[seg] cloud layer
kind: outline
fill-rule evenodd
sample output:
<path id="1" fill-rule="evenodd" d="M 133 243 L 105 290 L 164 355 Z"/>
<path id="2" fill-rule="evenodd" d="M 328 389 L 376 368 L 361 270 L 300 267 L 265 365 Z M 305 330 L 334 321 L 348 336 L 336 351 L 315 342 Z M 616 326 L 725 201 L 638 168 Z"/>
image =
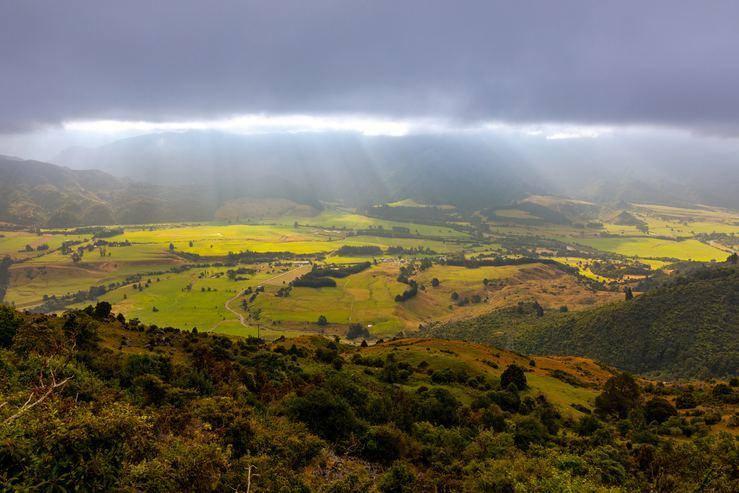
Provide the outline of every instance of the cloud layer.
<path id="1" fill-rule="evenodd" d="M 277 2 L 253 1 L 50 1 L 27 0 L 0 4 L 0 132 L 24 132 L 39 126 L 86 119 L 171 121 L 227 118 L 244 114 L 370 115 L 377 117 L 532 123 L 555 122 L 602 125 L 639 124 L 678 126 L 700 131 L 730 133 L 739 128 L 739 28 L 739 2 L 624 1 L 616 2 L 570 1 L 405 1 L 289 0 Z"/>

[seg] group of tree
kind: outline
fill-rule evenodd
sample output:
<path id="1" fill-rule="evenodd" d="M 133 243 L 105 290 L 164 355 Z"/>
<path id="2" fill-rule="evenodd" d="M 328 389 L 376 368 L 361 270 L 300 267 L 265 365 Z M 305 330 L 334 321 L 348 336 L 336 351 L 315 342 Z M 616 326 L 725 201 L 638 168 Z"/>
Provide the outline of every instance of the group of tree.
<path id="1" fill-rule="evenodd" d="M 147 325 L 112 313 L 109 303 L 56 316 L 23 314 L 3 306 L 0 312 L 0 489 L 28 491 L 323 491 L 327 492 L 484 491 L 673 491 L 736 491 L 737 443 L 730 435 L 710 434 L 705 427 L 673 414 L 661 403 L 642 403 L 634 382 L 620 375 L 605 387 L 595 414 L 570 410 L 566 415 L 546 396 L 529 389 L 525 368 L 510 365 L 497 377 L 460 370 L 449 371 L 404 357 L 403 347 L 387 343 L 365 349 L 322 338 L 264 341 Z M 715 392 L 724 400 L 736 394 L 730 385 Z M 672 428 L 692 431 L 676 440 L 670 434 Z"/>

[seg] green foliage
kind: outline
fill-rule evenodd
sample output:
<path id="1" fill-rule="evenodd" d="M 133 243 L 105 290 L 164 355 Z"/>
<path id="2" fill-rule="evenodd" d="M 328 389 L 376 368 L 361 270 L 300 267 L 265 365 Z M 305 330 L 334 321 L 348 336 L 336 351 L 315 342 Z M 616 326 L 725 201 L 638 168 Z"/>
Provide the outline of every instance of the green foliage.
<path id="1" fill-rule="evenodd" d="M 539 318 L 525 310 L 501 309 L 475 319 L 434 326 L 429 329 L 428 335 L 469 340 L 497 345 L 530 354 L 575 354 L 589 357 L 628 371 L 670 378 L 701 378 L 731 376 L 739 365 L 739 339 L 731 328 L 739 327 L 739 269 L 726 265 L 699 269 L 677 278 L 674 282 L 626 301 L 584 311 L 552 314 Z"/>
<path id="2" fill-rule="evenodd" d="M 350 325 L 347 333 L 347 338 L 351 339 L 364 338 L 370 338 L 370 333 L 367 327 L 362 326 L 364 325 L 354 323 Z"/>
<path id="3" fill-rule="evenodd" d="M 319 436 L 328 440 L 335 441 L 346 439 L 352 434 L 359 435 L 362 431 L 362 425 L 357 419 L 349 404 L 342 398 L 322 389 L 315 389 L 302 396 L 295 396 L 286 403 L 287 414 L 291 418 L 305 423 L 308 428 Z"/>
<path id="4" fill-rule="evenodd" d="M 500 380 L 500 387 L 507 389 L 512 383 L 520 391 L 527 389 L 527 382 L 525 374 L 522 368 L 514 364 L 508 366 L 501 375 Z"/>
<path id="5" fill-rule="evenodd" d="M 461 349 L 442 353 L 446 365 L 429 375 L 435 352 L 418 354 L 431 365 L 408 364 L 405 342 L 359 349 L 316 337 L 266 343 L 119 321 L 110 316 L 99 320 L 85 312 L 73 311 L 60 316 L 14 314 L 19 324 L 11 348 L 0 351 L 0 489 L 15 491 L 247 491 L 315 491 L 348 492 L 379 491 L 610 491 L 609 487 L 632 491 L 735 491 L 738 448 L 733 438 L 709 433 L 709 424 L 721 419 L 726 390 L 695 386 L 691 392 L 713 407 L 700 416 L 673 416 L 660 397 L 674 391 L 666 386 L 650 386 L 651 398 L 645 406 L 630 407 L 625 419 L 602 421 L 588 414 L 573 420 L 577 411 L 555 405 L 559 390 L 547 390 L 540 395 L 509 382 L 507 388 L 495 390 L 474 376 Z M 632 389 L 625 376 L 606 384 L 607 403 L 622 403 Z M 549 378 L 556 385 L 567 385 L 534 369 L 528 384 L 538 391 L 538 379 Z M 31 408 L 22 407 L 29 395 L 46 397 Z"/>
<path id="6" fill-rule="evenodd" d="M 641 393 L 637 383 L 632 376 L 627 373 L 622 373 L 612 377 L 605 384 L 603 392 L 596 398 L 595 405 L 595 412 L 603 416 L 609 416 L 614 415 L 622 419 L 626 418 L 630 411 L 638 407 L 640 403 Z"/>
<path id="7" fill-rule="evenodd" d="M 653 398 L 646 402 L 644 406 L 644 413 L 647 422 L 653 422 L 662 423 L 666 421 L 671 417 L 677 415 L 677 411 L 673 405 L 667 400 L 663 398 Z"/>
<path id="8" fill-rule="evenodd" d="M 7 306 L 0 304 L 0 348 L 5 348 L 10 347 L 19 327 L 21 326 L 22 320 L 16 311 Z"/>
<path id="9" fill-rule="evenodd" d="M 397 463 L 390 468 L 380 479 L 378 486 L 379 491 L 383 493 L 410 493 L 414 491 L 415 476 L 410 468 L 405 463 Z"/>

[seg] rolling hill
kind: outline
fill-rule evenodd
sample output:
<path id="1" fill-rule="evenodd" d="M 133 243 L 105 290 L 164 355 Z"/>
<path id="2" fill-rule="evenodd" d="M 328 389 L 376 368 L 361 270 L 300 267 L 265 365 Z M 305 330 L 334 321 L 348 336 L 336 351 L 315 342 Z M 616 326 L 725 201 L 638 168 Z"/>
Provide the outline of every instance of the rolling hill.
<path id="1" fill-rule="evenodd" d="M 198 194 L 188 193 L 180 188 L 147 185 L 115 177 L 98 170 L 75 170 L 43 162 L 0 156 L 0 220 L 18 224 L 53 227 L 114 224 L 143 223 L 186 219 L 195 220 L 212 218 L 214 206 L 201 199 Z"/>
<path id="2" fill-rule="evenodd" d="M 516 350 L 536 354 L 582 355 L 633 372 L 667 378 L 702 378 L 737 375 L 739 364 L 739 272 L 735 267 L 718 267 L 695 271 L 667 285 L 648 292 L 633 299 L 575 313 L 548 313 L 539 318 L 527 307 L 500 310 L 476 319 L 426 328 L 429 335 L 465 339 L 496 344 Z"/>

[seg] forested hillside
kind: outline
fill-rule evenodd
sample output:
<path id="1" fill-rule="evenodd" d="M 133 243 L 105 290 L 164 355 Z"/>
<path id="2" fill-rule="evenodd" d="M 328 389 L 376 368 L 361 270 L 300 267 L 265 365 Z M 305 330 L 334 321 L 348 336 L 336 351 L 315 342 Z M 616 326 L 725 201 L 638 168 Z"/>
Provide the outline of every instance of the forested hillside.
<path id="1" fill-rule="evenodd" d="M 629 300 L 575 313 L 548 313 L 539 318 L 534 311 L 525 306 L 497 311 L 475 319 L 427 328 L 431 335 L 494 343 L 520 351 L 536 354 L 569 354 L 586 356 L 629 371 L 663 377 L 701 378 L 736 375 L 739 368 L 739 272 L 734 266 L 697 270 L 669 284 Z"/>
<path id="2" fill-rule="evenodd" d="M 671 387 L 644 382 L 605 370 L 587 359 L 531 358 L 475 344 L 429 339 L 402 339 L 355 347 L 321 337 L 281 338 L 273 343 L 144 325 L 110 313 L 110 304 L 101 304 L 60 316 L 24 315 L 0 305 L 0 489 L 24 491 L 278 491 L 282 492 L 541 491 L 736 491 L 737 442 L 724 431 L 736 428 L 735 405 L 739 397 L 735 388 L 727 384 Z"/>

